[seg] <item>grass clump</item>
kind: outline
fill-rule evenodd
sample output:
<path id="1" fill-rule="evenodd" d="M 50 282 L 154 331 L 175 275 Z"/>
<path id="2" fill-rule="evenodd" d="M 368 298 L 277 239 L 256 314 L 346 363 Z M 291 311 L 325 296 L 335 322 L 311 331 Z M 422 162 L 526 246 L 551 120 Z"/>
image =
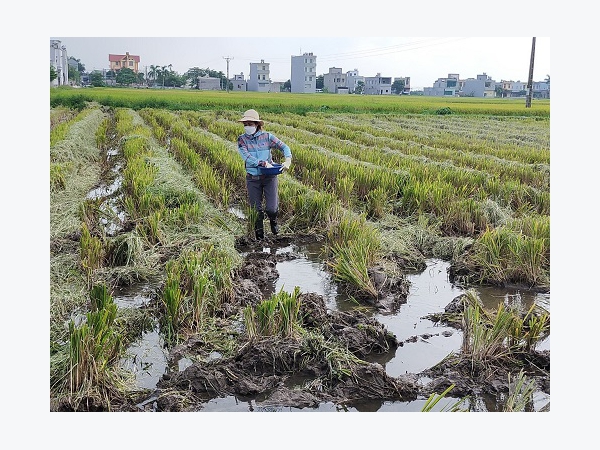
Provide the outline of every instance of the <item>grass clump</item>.
<path id="1" fill-rule="evenodd" d="M 300 297 L 300 288 L 296 286 L 294 290 L 291 294 L 281 289 L 278 293 L 274 294 L 269 298 L 262 301 L 254 308 L 251 304 L 245 308 L 243 314 L 246 330 L 250 339 L 256 338 L 258 336 L 275 336 L 290 337 L 295 335 L 300 330 L 302 325 L 300 317 L 298 315 L 301 303 Z"/>

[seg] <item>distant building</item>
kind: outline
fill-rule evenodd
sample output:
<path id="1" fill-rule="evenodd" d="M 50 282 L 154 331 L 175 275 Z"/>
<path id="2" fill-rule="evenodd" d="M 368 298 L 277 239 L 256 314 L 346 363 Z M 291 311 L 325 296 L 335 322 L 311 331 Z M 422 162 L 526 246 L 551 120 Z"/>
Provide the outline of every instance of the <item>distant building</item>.
<path id="1" fill-rule="evenodd" d="M 367 95 L 391 95 L 391 83 L 392 85 L 391 77 L 382 77 L 379 72 L 375 77 L 365 77 L 365 88 L 364 93 Z"/>
<path id="2" fill-rule="evenodd" d="M 50 65 L 54 67 L 58 75 L 58 76 L 55 80 L 51 81 L 51 86 L 59 86 L 68 84 L 68 59 L 66 46 L 61 45 L 61 40 L 50 40 Z"/>
<path id="3" fill-rule="evenodd" d="M 500 92 L 496 95 L 505 98 L 516 98 L 525 96 L 527 87 L 525 82 L 518 81 L 514 81 L 500 80 L 502 81 L 495 83 L 496 89 Z"/>
<path id="4" fill-rule="evenodd" d="M 281 92 L 285 83 L 280 81 L 271 81 L 270 86 L 270 91 L 268 92 L 275 92 L 273 93 Z"/>
<path id="5" fill-rule="evenodd" d="M 205 76 L 203 77 L 198 77 L 198 90 L 221 90 L 221 79 L 219 78 Z"/>
<path id="6" fill-rule="evenodd" d="M 250 73 L 249 78 L 247 82 L 247 91 L 264 92 L 270 92 L 270 63 L 265 63 L 263 59 L 258 63 L 250 63 Z"/>
<path id="7" fill-rule="evenodd" d="M 291 56 L 291 93 L 316 93 L 316 72 L 317 56 L 311 52 L 298 56 Z"/>
<path id="8" fill-rule="evenodd" d="M 120 70 L 123 68 L 127 68 L 132 69 L 137 74 L 140 60 L 140 57 L 136 55 L 130 55 L 127 51 L 125 55 L 109 54 L 109 58 L 110 70 L 115 72 Z"/>
<path id="9" fill-rule="evenodd" d="M 247 85 L 246 81 L 242 71 L 242 73 L 236 75 L 235 74 L 233 79 L 229 79 L 232 84 L 232 90 L 235 91 L 246 91 L 247 89 Z"/>
<path id="10" fill-rule="evenodd" d="M 401 93 L 398 94 L 402 95 L 409 95 L 411 90 L 410 85 L 410 77 L 395 77 L 393 82 L 400 80 L 404 82 L 404 87 Z"/>
<path id="11" fill-rule="evenodd" d="M 461 85 L 459 78 L 459 74 L 448 74 L 448 77 L 444 78 L 438 78 L 434 83 L 433 87 L 424 87 L 423 94 L 425 96 L 452 97 L 458 96 L 460 91 Z"/>
<path id="12" fill-rule="evenodd" d="M 547 80 L 542 82 L 533 82 L 532 89 L 533 87 L 533 92 L 532 94 L 533 98 L 548 99 L 550 98 L 550 84 Z"/>
<path id="13" fill-rule="evenodd" d="M 460 95 L 468 97 L 487 97 L 492 98 L 496 96 L 495 87 L 496 89 L 496 83 L 485 73 L 478 75 L 476 79 L 470 78 L 466 79 L 462 85 L 461 91 Z"/>
<path id="14" fill-rule="evenodd" d="M 354 93 L 359 83 L 363 83 L 364 86 L 364 77 L 359 75 L 359 73 L 358 69 L 354 69 L 354 70 L 346 72 L 346 84 L 348 88 L 349 93 Z"/>
<path id="15" fill-rule="evenodd" d="M 323 75 L 323 85 L 327 92 L 332 93 L 338 93 L 338 89 L 342 88 L 346 94 L 348 92 L 348 88 L 346 82 L 346 74 L 342 73 L 342 68 L 330 67 L 328 73 Z"/>

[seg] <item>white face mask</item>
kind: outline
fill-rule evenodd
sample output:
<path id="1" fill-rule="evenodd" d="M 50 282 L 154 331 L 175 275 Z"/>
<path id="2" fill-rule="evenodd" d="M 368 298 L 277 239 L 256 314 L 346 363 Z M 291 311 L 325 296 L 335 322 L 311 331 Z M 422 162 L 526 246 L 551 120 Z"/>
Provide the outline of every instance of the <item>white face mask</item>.
<path id="1" fill-rule="evenodd" d="M 256 131 L 256 126 L 244 126 L 245 133 L 248 135 L 253 135 Z"/>

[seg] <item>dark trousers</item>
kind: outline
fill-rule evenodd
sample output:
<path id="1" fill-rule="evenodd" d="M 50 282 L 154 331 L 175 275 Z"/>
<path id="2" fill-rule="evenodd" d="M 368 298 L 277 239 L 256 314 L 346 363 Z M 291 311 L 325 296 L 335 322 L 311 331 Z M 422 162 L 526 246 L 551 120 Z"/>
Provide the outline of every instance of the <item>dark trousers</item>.
<path id="1" fill-rule="evenodd" d="M 278 180 L 276 175 L 268 175 L 254 176 L 247 174 L 246 179 L 246 184 L 250 207 L 254 208 L 258 213 L 257 220 L 255 227 L 257 238 L 262 238 L 263 234 L 263 222 L 265 212 L 271 222 L 271 227 L 274 234 L 278 229 L 277 225 L 278 205 L 279 201 L 278 194 Z"/>

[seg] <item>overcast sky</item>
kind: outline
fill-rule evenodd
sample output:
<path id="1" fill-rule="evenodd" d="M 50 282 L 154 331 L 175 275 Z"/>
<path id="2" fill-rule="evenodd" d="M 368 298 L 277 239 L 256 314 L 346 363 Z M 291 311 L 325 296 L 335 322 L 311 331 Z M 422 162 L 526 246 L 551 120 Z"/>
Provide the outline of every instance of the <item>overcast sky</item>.
<path id="1" fill-rule="evenodd" d="M 285 81 L 291 78 L 291 57 L 310 52 L 317 56 L 317 76 L 328 72 L 331 67 L 341 68 L 343 73 L 357 68 L 361 76 L 369 76 L 410 77 L 412 90 L 432 86 L 437 79 L 452 73 L 466 79 L 485 73 L 496 81 L 507 80 L 527 82 L 529 73 L 533 37 L 281 37 L 170 37 L 166 36 L 122 37 L 50 36 L 60 41 L 67 49 L 68 55 L 80 60 L 88 71 L 109 67 L 108 54 L 128 54 L 140 56 L 140 71 L 146 71 L 151 66 L 172 66 L 172 70 L 182 74 L 192 67 L 207 68 L 228 74 L 227 61 L 229 57 L 229 77 L 242 73 L 248 78 L 251 63 L 269 62 L 272 81 Z M 550 74 L 550 37 L 536 37 L 533 81 L 542 81 Z"/>

